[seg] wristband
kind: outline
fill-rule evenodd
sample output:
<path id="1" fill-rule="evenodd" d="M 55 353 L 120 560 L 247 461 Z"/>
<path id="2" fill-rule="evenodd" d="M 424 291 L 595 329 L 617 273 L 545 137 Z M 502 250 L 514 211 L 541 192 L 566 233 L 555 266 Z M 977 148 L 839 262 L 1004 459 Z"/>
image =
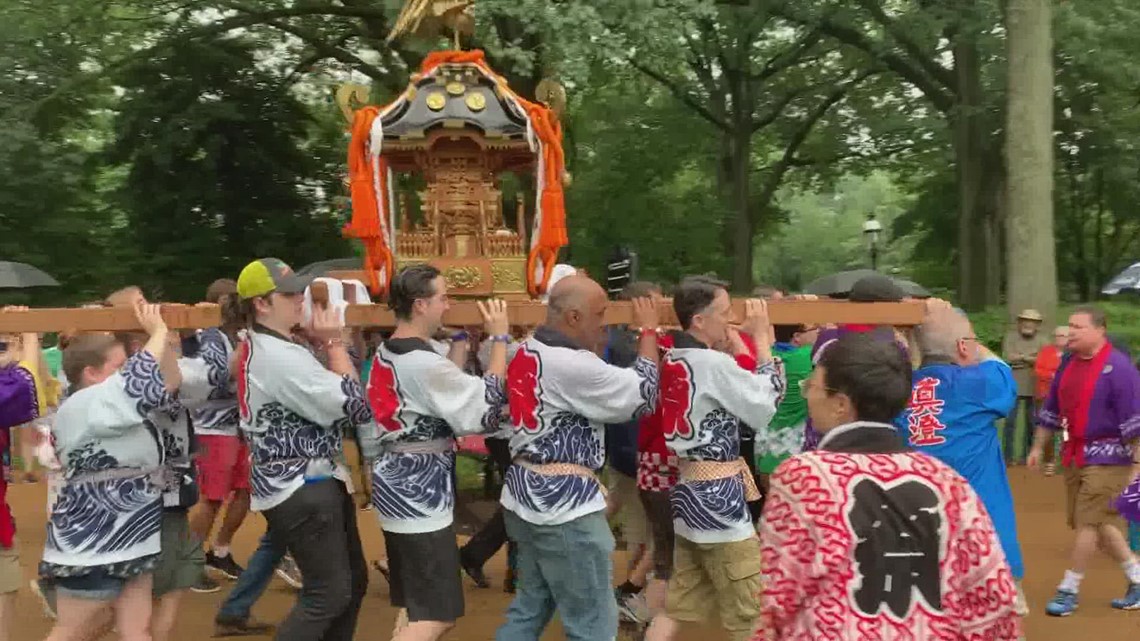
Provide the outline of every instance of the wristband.
<path id="1" fill-rule="evenodd" d="M 511 341 L 511 336 L 506 334 L 488 337 L 492 343 L 499 342 L 506 344 L 509 344 Z"/>
<path id="2" fill-rule="evenodd" d="M 643 337 L 647 335 L 652 335 L 656 337 L 659 333 L 659 328 L 653 328 L 641 327 L 637 329 L 639 337 Z"/>
<path id="3" fill-rule="evenodd" d="M 465 342 L 469 340 L 469 334 L 465 331 L 459 331 L 451 336 L 451 340 L 455 342 Z"/>
<path id="4" fill-rule="evenodd" d="M 331 348 L 335 346 L 344 346 L 344 342 L 343 338 L 332 338 L 325 341 L 323 347 L 326 351 Z"/>

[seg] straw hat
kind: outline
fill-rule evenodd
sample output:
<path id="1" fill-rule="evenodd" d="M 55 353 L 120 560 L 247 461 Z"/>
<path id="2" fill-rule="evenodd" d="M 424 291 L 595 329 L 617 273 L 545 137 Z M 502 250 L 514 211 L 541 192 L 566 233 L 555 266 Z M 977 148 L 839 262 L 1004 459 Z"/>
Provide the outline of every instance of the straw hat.
<path id="1" fill-rule="evenodd" d="M 1018 320 L 1026 320 L 1038 322 L 1043 322 L 1043 317 L 1040 312 L 1034 309 L 1025 309 L 1017 317 Z"/>

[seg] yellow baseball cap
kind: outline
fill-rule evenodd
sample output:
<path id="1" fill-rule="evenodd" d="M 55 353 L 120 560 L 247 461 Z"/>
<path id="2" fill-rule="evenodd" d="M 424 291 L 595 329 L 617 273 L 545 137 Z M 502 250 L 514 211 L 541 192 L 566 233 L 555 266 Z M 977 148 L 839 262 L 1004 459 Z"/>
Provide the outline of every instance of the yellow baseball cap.
<path id="1" fill-rule="evenodd" d="M 237 280 L 237 292 L 240 298 L 248 299 L 266 295 L 273 292 L 285 294 L 302 294 L 314 278 L 310 276 L 299 276 L 284 262 L 275 258 L 262 258 L 249 263 L 241 272 Z"/>

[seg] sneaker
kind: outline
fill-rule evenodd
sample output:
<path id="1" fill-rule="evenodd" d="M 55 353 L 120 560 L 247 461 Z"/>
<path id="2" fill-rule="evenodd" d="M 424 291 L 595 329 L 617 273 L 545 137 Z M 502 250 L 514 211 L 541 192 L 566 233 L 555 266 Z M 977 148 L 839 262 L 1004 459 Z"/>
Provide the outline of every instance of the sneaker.
<path id="1" fill-rule="evenodd" d="M 1111 603 L 1112 608 L 1120 610 L 1140 610 L 1140 583 L 1131 583 L 1124 597 L 1120 599 L 1114 599 Z"/>
<path id="2" fill-rule="evenodd" d="M 1078 606 L 1078 597 L 1077 593 L 1064 590 L 1058 590 L 1053 598 L 1047 605 L 1045 610 L 1048 615 L 1060 617 L 1068 616 L 1074 613 Z"/>
<path id="3" fill-rule="evenodd" d="M 296 563 L 291 556 L 287 555 L 282 558 L 275 571 L 278 576 L 289 585 L 295 589 L 301 589 L 303 585 L 302 575 Z"/>
<path id="4" fill-rule="evenodd" d="M 488 580 L 481 566 L 467 565 L 462 566 L 463 571 L 475 584 L 478 588 L 486 588 L 490 587 Z"/>
<path id="5" fill-rule="evenodd" d="M 36 597 L 40 603 L 44 614 L 48 618 L 54 620 L 57 618 L 56 609 L 56 593 L 53 585 L 40 579 L 30 581 L 31 591 Z"/>
<path id="6" fill-rule="evenodd" d="M 643 624 L 648 623 L 650 619 L 649 612 L 649 608 L 645 597 L 643 593 L 627 595 L 618 601 L 619 618 L 636 623 Z"/>
<path id="7" fill-rule="evenodd" d="M 221 588 L 219 584 L 204 573 L 196 584 L 190 588 L 192 592 L 203 594 L 214 593 L 220 591 Z"/>
<path id="8" fill-rule="evenodd" d="M 213 551 L 206 553 L 206 566 L 219 572 L 227 578 L 231 580 L 235 580 L 239 578 L 244 569 L 234 561 L 232 554 L 228 553 L 224 556 L 215 555 Z"/>
<path id="9" fill-rule="evenodd" d="M 274 625 L 263 623 L 251 618 L 241 618 L 218 615 L 215 620 L 215 626 L 214 637 L 243 636 L 254 636 L 267 635 L 273 631 Z"/>

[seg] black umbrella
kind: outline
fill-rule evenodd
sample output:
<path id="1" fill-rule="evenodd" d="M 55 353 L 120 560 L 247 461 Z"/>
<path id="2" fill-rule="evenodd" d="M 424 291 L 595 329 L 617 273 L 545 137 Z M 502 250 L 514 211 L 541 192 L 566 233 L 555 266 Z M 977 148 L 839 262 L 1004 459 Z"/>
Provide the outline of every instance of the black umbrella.
<path id="1" fill-rule="evenodd" d="M 31 265 L 25 263 L 5 261 L 0 261 L 0 288 L 17 289 L 37 287 L 53 287 L 60 285 L 51 275 Z"/>
<path id="2" fill-rule="evenodd" d="M 1101 290 L 1104 295 L 1116 295 L 1126 291 L 1140 291 L 1140 263 L 1135 263 L 1127 268 L 1117 275 L 1107 284 Z"/>
<path id="3" fill-rule="evenodd" d="M 296 273 L 301 276 L 310 276 L 321 277 L 331 271 L 350 271 L 363 269 L 363 259 L 358 257 L 348 258 L 330 259 L 311 263 L 299 269 Z"/>
<path id="4" fill-rule="evenodd" d="M 870 269 L 859 269 L 840 272 L 821 277 L 811 282 L 803 289 L 803 293 L 812 295 L 842 298 L 847 296 L 857 281 L 879 273 Z M 916 298 L 928 298 L 931 294 L 921 286 L 911 281 L 892 277 L 896 284 L 909 296 Z"/>

